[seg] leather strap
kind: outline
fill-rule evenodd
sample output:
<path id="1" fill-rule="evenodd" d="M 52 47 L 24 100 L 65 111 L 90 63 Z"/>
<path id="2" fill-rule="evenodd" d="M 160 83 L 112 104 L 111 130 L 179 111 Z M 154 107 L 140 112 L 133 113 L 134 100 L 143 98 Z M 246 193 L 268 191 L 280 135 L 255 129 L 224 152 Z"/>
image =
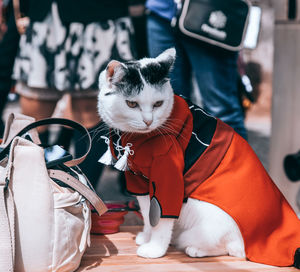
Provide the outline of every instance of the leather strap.
<path id="1" fill-rule="evenodd" d="M 73 166 L 77 165 L 84 161 L 91 148 L 91 138 L 86 128 L 80 124 L 74 121 L 68 119 L 60 118 L 46 118 L 48 119 L 43 119 L 32 123 L 28 125 L 25 127 L 15 135 L 15 137 L 20 136 L 35 128 L 37 128 L 41 126 L 50 125 L 64 125 L 72 128 L 81 132 L 83 136 L 81 136 L 87 138 L 87 146 L 86 151 L 81 157 L 77 158 L 74 159 L 64 163 L 65 165 L 70 167 Z M 7 145 L 5 147 L 0 153 L 0 160 L 2 160 L 9 152 L 10 146 L 12 142 L 12 139 L 11 142 Z"/>
<path id="2" fill-rule="evenodd" d="M 98 196 L 98 195 L 78 180 L 72 176 L 65 172 L 61 170 L 57 170 L 49 169 L 48 171 L 50 178 L 54 178 L 59 180 L 66 184 L 85 197 L 96 210 L 99 215 L 101 215 L 107 211 L 107 207 L 106 206 L 103 202 Z"/>

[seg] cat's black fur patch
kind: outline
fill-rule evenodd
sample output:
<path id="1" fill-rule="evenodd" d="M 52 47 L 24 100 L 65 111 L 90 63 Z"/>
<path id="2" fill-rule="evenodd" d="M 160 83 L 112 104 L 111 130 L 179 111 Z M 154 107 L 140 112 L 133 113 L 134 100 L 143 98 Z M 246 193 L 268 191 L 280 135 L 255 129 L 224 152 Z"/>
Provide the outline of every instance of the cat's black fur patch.
<path id="1" fill-rule="evenodd" d="M 135 96 L 133 95 L 138 95 L 144 86 L 143 82 L 140 75 L 140 72 L 146 82 L 152 85 L 164 84 L 167 80 L 168 75 L 171 67 L 173 63 L 173 59 L 169 58 L 168 60 L 164 61 L 150 63 L 142 67 L 140 63 L 134 61 L 130 61 L 125 63 L 126 68 L 122 67 L 124 74 L 120 81 L 114 83 L 118 90 L 126 97 Z"/>
<path id="2" fill-rule="evenodd" d="M 294 262 L 293 266 L 299 269 L 300 269 L 300 248 L 298 248 L 295 253 L 294 258 Z"/>
<path id="3" fill-rule="evenodd" d="M 129 62 L 127 63 L 126 64 L 126 68 L 123 68 L 124 75 L 120 81 L 115 83 L 115 85 L 122 94 L 126 97 L 130 97 L 130 96 L 139 94 L 142 89 L 144 85 L 142 81 L 139 73 L 138 70 L 140 66 L 138 63 L 134 62 Z"/>
<path id="4" fill-rule="evenodd" d="M 147 64 L 145 67 L 141 68 L 141 73 L 147 83 L 154 85 L 159 84 L 163 84 L 166 82 L 169 72 L 170 68 L 174 61 L 170 58 L 169 60 L 156 63 L 157 62 Z"/>

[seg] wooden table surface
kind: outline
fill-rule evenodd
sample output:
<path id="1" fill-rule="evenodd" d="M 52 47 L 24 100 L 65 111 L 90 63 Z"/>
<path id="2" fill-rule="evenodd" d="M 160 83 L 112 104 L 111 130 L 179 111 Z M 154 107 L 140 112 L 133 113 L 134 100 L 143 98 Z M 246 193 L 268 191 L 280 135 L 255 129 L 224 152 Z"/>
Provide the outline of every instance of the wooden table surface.
<path id="1" fill-rule="evenodd" d="M 136 256 L 137 247 L 135 243 L 135 237 L 137 232 L 141 230 L 141 226 L 123 226 L 119 233 L 107 235 L 92 235 L 91 246 L 87 250 L 82 259 L 81 266 L 77 271 L 100 272 L 121 272 L 125 271 L 130 272 L 163 272 L 208 271 L 212 272 L 229 271 L 237 271 L 241 272 L 256 271 L 280 272 L 293 271 L 295 272 L 300 270 L 289 267 L 282 268 L 259 264 L 247 261 L 243 259 L 227 256 L 199 258 L 191 258 L 171 247 L 166 256 L 156 259 L 147 259 Z"/>

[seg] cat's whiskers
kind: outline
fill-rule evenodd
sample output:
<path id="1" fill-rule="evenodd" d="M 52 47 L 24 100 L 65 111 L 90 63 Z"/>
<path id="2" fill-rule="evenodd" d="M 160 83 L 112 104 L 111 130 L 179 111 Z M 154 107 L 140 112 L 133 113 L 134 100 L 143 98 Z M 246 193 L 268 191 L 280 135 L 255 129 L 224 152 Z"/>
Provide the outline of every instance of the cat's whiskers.
<path id="1" fill-rule="evenodd" d="M 93 140 L 96 139 L 97 143 L 98 142 L 102 141 L 101 137 L 96 137 L 98 136 L 100 132 L 99 131 L 96 135 L 92 135 L 94 136 L 90 138 Z M 101 133 L 101 136 L 108 137 L 109 137 L 110 134 L 108 130 L 106 133 Z"/>
<path id="2" fill-rule="evenodd" d="M 181 129 L 182 127 L 187 128 L 193 128 L 193 125 L 181 122 L 176 122 L 178 123 L 170 121 L 165 123 L 168 124 L 170 126 L 171 126 L 176 129 Z"/>
<path id="3" fill-rule="evenodd" d="M 186 141 L 188 141 L 188 137 L 187 139 L 184 135 L 176 133 L 176 131 L 171 125 L 167 124 L 163 124 L 161 127 L 166 130 L 166 131 L 175 135 L 176 135 L 177 138 L 181 138 Z"/>
<path id="4" fill-rule="evenodd" d="M 163 134 L 163 133 L 159 127 L 158 126 L 157 130 L 159 133 L 160 135 L 161 133 L 162 138 L 165 142 L 166 146 L 168 142 L 165 138 L 165 134 Z"/>
<path id="5" fill-rule="evenodd" d="M 167 123 L 171 122 L 173 127 L 181 128 L 183 125 L 183 121 L 181 119 L 171 118 L 167 118 L 166 123 Z M 190 127 L 193 128 L 193 125 L 191 124 L 184 124 L 185 127 L 188 128 Z"/>
<path id="6" fill-rule="evenodd" d="M 101 123 L 100 126 L 94 128 L 89 131 L 90 136 L 92 141 L 95 139 L 98 134 L 102 132 L 109 127 L 104 123 Z M 82 136 L 77 139 L 76 139 L 75 143 L 77 143 L 83 140 L 85 136 L 86 135 L 82 135 Z"/>
<path id="7" fill-rule="evenodd" d="M 93 140 L 101 133 L 101 135 L 103 135 L 102 132 L 107 131 L 104 135 L 105 137 L 107 133 L 108 135 L 109 133 L 109 128 L 105 123 L 101 123 L 101 125 L 95 128 L 90 131 L 91 137 L 92 141 Z M 97 141 L 99 141 L 100 137 L 99 138 Z"/>
<path id="8" fill-rule="evenodd" d="M 136 132 L 137 133 L 141 133 L 145 134 L 150 132 L 156 128 L 152 129 L 148 128 L 150 127 L 145 127 L 143 123 L 140 121 L 134 120 L 130 120 L 130 121 L 126 123 L 134 130 L 130 132 L 132 133 Z"/>
<path id="9" fill-rule="evenodd" d="M 178 152 L 177 147 L 176 141 L 175 141 L 173 137 L 175 136 L 173 135 L 168 134 L 170 133 L 163 133 L 163 131 L 161 131 L 161 127 L 156 129 L 159 131 L 162 136 L 162 137 L 166 142 L 167 145 L 168 141 L 165 139 L 163 138 L 165 137 L 169 137 L 173 144 L 174 147 L 175 145 L 176 153 Z"/>
<path id="10" fill-rule="evenodd" d="M 170 123 L 166 121 L 165 123 L 164 121 L 160 127 L 165 129 L 172 133 L 178 134 L 176 127 L 180 128 L 183 126 L 178 126 L 180 125 L 174 123 L 170 124 Z"/>

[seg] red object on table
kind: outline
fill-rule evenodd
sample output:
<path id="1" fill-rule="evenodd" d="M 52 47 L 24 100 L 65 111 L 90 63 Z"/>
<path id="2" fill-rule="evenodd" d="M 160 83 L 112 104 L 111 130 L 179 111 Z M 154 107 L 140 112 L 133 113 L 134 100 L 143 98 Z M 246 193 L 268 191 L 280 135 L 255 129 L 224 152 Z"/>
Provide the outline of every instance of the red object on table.
<path id="1" fill-rule="evenodd" d="M 124 221 L 124 216 L 129 212 L 126 210 L 127 206 L 126 204 L 110 203 L 106 204 L 108 211 L 102 215 L 100 216 L 96 213 L 92 213 L 91 218 L 92 216 L 92 222 L 91 233 L 94 234 L 110 234 L 114 233 L 119 232 L 120 226 Z"/>

